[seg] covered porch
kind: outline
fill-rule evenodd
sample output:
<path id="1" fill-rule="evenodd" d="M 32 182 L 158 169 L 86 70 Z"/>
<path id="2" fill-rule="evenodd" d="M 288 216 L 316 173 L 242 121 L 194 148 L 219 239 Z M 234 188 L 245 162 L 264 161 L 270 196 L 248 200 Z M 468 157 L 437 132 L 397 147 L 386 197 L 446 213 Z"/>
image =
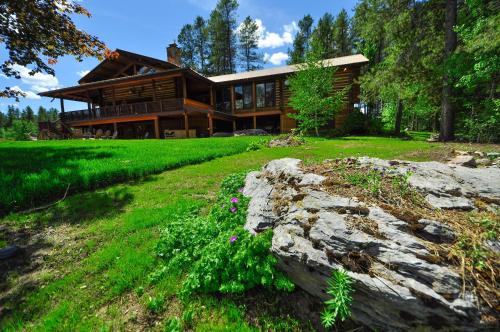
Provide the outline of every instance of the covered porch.
<path id="1" fill-rule="evenodd" d="M 195 72 L 181 68 L 157 73 L 99 81 L 47 92 L 40 95 L 60 99 L 61 120 L 67 125 L 73 128 L 80 134 L 95 134 L 99 129 L 103 132 L 111 131 L 113 138 L 156 138 L 183 137 L 204 137 L 211 136 L 218 127 L 231 127 L 236 118 L 229 112 L 215 111 L 215 89 L 212 82 Z M 79 101 L 87 103 L 87 108 L 68 112 L 65 108 L 65 100 Z M 222 121 L 225 125 L 219 126 Z"/>

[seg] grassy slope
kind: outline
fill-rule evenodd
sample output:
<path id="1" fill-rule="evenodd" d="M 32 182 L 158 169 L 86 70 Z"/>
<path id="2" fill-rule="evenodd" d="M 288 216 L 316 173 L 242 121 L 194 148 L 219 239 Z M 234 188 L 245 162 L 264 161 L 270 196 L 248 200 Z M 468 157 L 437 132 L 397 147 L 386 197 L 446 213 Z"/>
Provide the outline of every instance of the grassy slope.
<path id="1" fill-rule="evenodd" d="M 251 141 L 255 141 L 256 137 L 239 137 L 234 139 L 222 138 L 207 139 L 118 141 L 105 140 L 85 141 L 81 140 L 69 141 L 9 142 L 0 143 L 0 215 L 13 209 L 32 207 L 62 196 L 70 183 L 72 192 L 100 187 L 186 165 L 206 161 L 218 157 L 243 152 Z"/>
<path id="2" fill-rule="evenodd" d="M 158 228 L 167 223 L 177 214 L 194 206 L 208 208 L 222 178 L 231 173 L 259 167 L 269 160 L 284 157 L 295 157 L 307 160 L 316 160 L 356 155 L 366 155 L 388 158 L 398 157 L 420 160 L 430 159 L 441 153 L 440 145 L 431 145 L 421 142 L 381 138 L 351 138 L 342 140 L 316 140 L 302 147 L 268 149 L 216 159 L 202 164 L 184 167 L 162 173 L 136 183 L 116 185 L 103 190 L 76 195 L 45 212 L 23 216 L 13 215 L 2 221 L 12 225 L 38 225 L 43 230 L 48 223 L 65 234 L 64 240 L 50 244 L 52 251 L 39 268 L 42 272 L 32 276 L 32 289 L 25 288 L 15 273 L 8 279 L 13 290 L 7 306 L 12 310 L 5 315 L 0 315 L 0 329 L 7 327 L 14 329 L 33 328 L 43 330 L 95 329 L 99 327 L 137 329 L 148 327 L 160 328 L 165 325 L 170 317 L 180 316 L 187 311 L 195 313 L 193 324 L 195 330 L 245 330 L 250 329 L 245 320 L 245 309 L 234 299 L 199 298 L 184 306 L 174 297 L 181 279 L 171 276 L 155 287 L 145 287 L 145 293 L 137 295 L 136 288 L 146 285 L 146 276 L 156 266 L 152 251 L 158 237 Z M 281 317 L 264 313 L 258 318 L 261 325 L 276 329 L 292 329 L 298 325 L 284 313 Z M 165 311 L 159 315 L 151 315 L 144 309 L 150 296 L 165 299 Z"/>

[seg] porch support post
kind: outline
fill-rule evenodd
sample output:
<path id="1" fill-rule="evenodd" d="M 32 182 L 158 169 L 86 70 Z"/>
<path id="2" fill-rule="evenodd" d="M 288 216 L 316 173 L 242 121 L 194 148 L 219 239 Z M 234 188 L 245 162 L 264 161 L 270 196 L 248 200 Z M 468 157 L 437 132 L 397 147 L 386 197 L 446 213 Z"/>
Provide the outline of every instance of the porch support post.
<path id="1" fill-rule="evenodd" d="M 236 131 L 236 120 L 233 120 L 233 131 Z"/>
<path id="2" fill-rule="evenodd" d="M 185 128 L 186 138 L 189 138 L 189 123 L 188 116 L 187 112 L 184 112 L 184 122 Z"/>
<path id="3" fill-rule="evenodd" d="M 214 106 L 214 91 L 213 86 L 210 86 L 210 104 L 214 109 L 215 104 Z"/>
<path id="4" fill-rule="evenodd" d="M 253 117 L 253 129 L 256 129 L 257 125 L 256 123 L 256 119 L 257 119 L 255 115 Z"/>
<path id="5" fill-rule="evenodd" d="M 280 133 L 284 133 L 285 116 L 285 113 L 282 112 L 280 116 Z"/>
<path id="6" fill-rule="evenodd" d="M 213 123 L 212 114 L 210 113 L 208 113 L 208 122 L 209 135 L 212 136 L 213 134 Z"/>
<path id="7" fill-rule="evenodd" d="M 64 113 L 65 112 L 64 103 L 64 99 L 62 98 L 60 98 L 60 103 L 61 113 Z"/>
<path id="8" fill-rule="evenodd" d="M 112 101 L 113 107 L 116 107 L 116 98 L 115 87 L 113 87 L 112 90 Z"/>
<path id="9" fill-rule="evenodd" d="M 157 116 L 154 120 L 155 137 L 157 139 L 161 138 L 160 137 L 160 132 L 159 117 Z"/>
<path id="10" fill-rule="evenodd" d="M 182 82 L 183 98 L 186 99 L 187 97 L 187 84 L 185 76 L 183 74 L 182 78 Z"/>
<path id="11" fill-rule="evenodd" d="M 114 132 L 117 132 L 118 131 L 117 124 L 115 121 L 113 124 Z M 114 136 L 114 133 L 113 134 Z"/>

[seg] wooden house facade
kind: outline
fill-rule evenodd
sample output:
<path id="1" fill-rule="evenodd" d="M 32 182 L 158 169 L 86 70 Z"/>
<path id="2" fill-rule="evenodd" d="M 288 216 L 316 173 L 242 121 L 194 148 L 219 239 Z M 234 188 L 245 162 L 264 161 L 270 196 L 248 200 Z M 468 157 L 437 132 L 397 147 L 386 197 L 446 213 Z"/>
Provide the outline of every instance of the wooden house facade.
<path id="1" fill-rule="evenodd" d="M 281 133 L 289 131 L 297 125 L 287 114 L 295 111 L 288 106 L 290 96 L 287 78 L 298 69 L 294 65 L 212 77 L 206 77 L 189 68 L 183 68 L 180 63 L 180 51 L 174 43 L 167 48 L 168 62 L 117 49 L 117 57 L 105 60 L 80 80 L 76 86 L 44 92 L 39 95 L 59 99 L 61 110 L 60 117 L 65 126 L 71 127 L 82 135 L 95 133 L 97 130 L 114 133 L 114 137 L 122 138 L 207 137 L 219 132 L 230 132 L 241 129 L 261 128 L 271 133 Z M 334 82 L 335 89 L 350 88 L 346 97 L 344 110 L 332 121 L 332 126 L 339 126 L 358 100 L 359 88 L 356 80 L 359 74 L 360 67 L 368 61 L 363 55 L 354 55 L 326 60 L 327 64 L 338 68 Z M 87 103 L 87 109 L 73 111 L 65 111 L 64 100 L 78 101 Z"/>

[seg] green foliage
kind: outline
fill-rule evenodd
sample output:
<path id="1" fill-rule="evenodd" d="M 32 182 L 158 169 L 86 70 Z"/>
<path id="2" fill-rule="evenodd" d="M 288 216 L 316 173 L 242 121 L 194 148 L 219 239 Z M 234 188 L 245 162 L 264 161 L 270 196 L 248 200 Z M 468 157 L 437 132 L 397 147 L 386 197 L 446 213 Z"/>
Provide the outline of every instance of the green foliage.
<path id="1" fill-rule="evenodd" d="M 321 316 L 322 323 L 327 329 L 333 326 L 338 317 L 343 321 L 347 319 L 351 316 L 350 305 L 352 301 L 352 280 L 345 270 L 334 270 L 328 281 L 328 287 L 327 292 L 332 298 L 326 301 L 324 310 Z"/>
<path id="2" fill-rule="evenodd" d="M 149 299 L 147 305 L 147 309 L 153 313 L 159 313 L 163 311 L 165 302 L 163 297 L 159 296 L 161 297 L 149 297 Z"/>
<path id="3" fill-rule="evenodd" d="M 289 50 L 289 64 L 296 64 L 304 62 L 306 53 L 310 51 L 310 40 L 312 35 L 313 23 L 313 18 L 309 15 L 305 15 L 298 23 L 299 30 L 296 35 L 293 42 L 293 46 L 291 50 Z"/>
<path id="4" fill-rule="evenodd" d="M 238 31 L 239 45 L 239 58 L 241 62 L 242 69 L 246 71 L 250 71 L 258 69 L 262 67 L 263 58 L 262 54 L 258 50 L 259 28 L 255 20 L 254 20 L 249 16 L 247 16 L 240 26 Z"/>
<path id="5" fill-rule="evenodd" d="M 322 47 L 313 40 L 313 47 L 306 55 L 306 63 L 298 65 L 299 70 L 289 78 L 291 95 L 290 100 L 290 104 L 298 113 L 289 113 L 288 116 L 297 120 L 299 129 L 303 133 L 314 130 L 317 136 L 319 136 L 319 129 L 327 124 L 342 107 L 345 91 L 333 91 L 333 85 L 335 68 L 326 65 L 321 59 Z"/>
<path id="6" fill-rule="evenodd" d="M 166 264 L 158 269 L 181 272 L 187 272 L 187 277 L 182 286 L 181 294 L 185 297 L 195 292 L 208 293 L 218 292 L 225 293 L 240 293 L 257 286 L 272 287 L 282 290 L 293 290 L 293 284 L 284 277 L 275 267 L 277 260 L 270 254 L 269 249 L 271 245 L 272 231 L 267 231 L 257 235 L 252 235 L 243 228 L 246 218 L 248 199 L 242 195 L 241 190 L 244 184 L 245 173 L 240 173 L 227 177 L 222 183 L 217 202 L 206 217 L 187 216 L 169 224 L 163 231 L 155 252 Z"/>
<path id="7" fill-rule="evenodd" d="M 183 331 L 181 321 L 176 317 L 171 317 L 173 318 L 169 318 L 166 323 L 164 328 L 165 332 L 179 332 Z"/>
<path id="8" fill-rule="evenodd" d="M 34 122 L 26 120 L 14 120 L 11 127 L 5 131 L 5 138 L 19 141 L 28 140 L 31 135 L 36 136 L 38 132 L 38 128 Z"/>
<path id="9" fill-rule="evenodd" d="M 256 151 L 266 147 L 270 140 L 270 138 L 262 138 L 258 141 L 254 141 L 249 144 L 246 151 Z"/>

